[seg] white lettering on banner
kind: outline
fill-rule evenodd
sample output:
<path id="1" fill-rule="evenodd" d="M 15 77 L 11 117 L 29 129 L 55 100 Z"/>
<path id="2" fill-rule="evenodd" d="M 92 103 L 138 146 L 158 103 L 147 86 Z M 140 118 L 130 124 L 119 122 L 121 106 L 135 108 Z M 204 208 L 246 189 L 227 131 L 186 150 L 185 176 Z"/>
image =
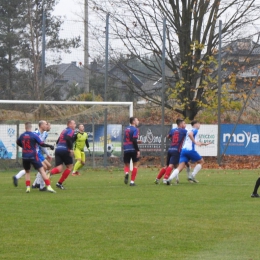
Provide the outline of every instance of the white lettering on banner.
<path id="1" fill-rule="evenodd" d="M 232 137 L 231 141 L 234 143 L 242 143 L 246 142 L 245 149 L 249 144 L 250 142 L 255 143 L 259 143 L 259 135 L 257 134 L 251 134 L 251 132 L 246 133 L 245 131 L 241 131 L 244 133 L 234 134 L 233 133 Z M 224 133 L 223 136 L 223 143 L 227 143 L 230 138 L 231 134 L 229 133 Z"/>
<path id="2" fill-rule="evenodd" d="M 139 135 L 139 136 L 138 140 L 142 141 L 143 144 L 150 143 L 148 144 L 154 143 L 159 144 L 161 143 L 162 135 L 158 136 L 156 136 L 153 134 L 151 129 L 148 129 L 146 133 L 146 135 Z M 164 142 L 166 142 L 166 136 L 164 139 Z"/>

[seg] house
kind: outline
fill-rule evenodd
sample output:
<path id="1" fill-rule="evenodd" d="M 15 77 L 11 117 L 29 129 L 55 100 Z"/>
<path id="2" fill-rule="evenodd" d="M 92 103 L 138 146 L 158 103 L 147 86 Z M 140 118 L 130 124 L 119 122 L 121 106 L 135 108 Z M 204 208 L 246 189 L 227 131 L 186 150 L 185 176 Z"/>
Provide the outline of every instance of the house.
<path id="1" fill-rule="evenodd" d="M 48 88 L 54 89 L 60 92 L 60 99 L 62 100 L 66 99 L 67 95 L 71 93 L 71 90 L 77 92 L 76 90 L 84 89 L 84 81 L 85 73 L 82 67 L 81 66 L 77 66 L 76 62 L 73 61 L 72 63 L 66 64 L 63 63 L 61 64 L 49 66 L 46 71 L 47 73 L 46 80 L 46 84 L 48 84 Z"/>

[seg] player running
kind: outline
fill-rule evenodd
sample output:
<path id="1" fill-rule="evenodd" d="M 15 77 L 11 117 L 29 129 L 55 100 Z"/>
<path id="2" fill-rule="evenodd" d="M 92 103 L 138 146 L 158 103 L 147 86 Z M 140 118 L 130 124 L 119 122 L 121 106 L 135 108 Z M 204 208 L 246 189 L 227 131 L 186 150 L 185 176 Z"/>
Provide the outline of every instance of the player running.
<path id="1" fill-rule="evenodd" d="M 22 147 L 22 152 L 23 166 L 26 173 L 25 172 L 26 188 L 26 193 L 30 193 L 30 173 L 31 163 L 34 167 L 34 168 L 40 172 L 44 180 L 47 187 L 47 191 L 54 193 L 56 193 L 55 192 L 50 185 L 50 181 L 47 176 L 42 164 L 37 154 L 37 145 L 39 145 L 43 147 L 48 147 L 52 149 L 53 151 L 54 147 L 54 146 L 46 144 L 34 133 L 31 131 L 32 127 L 32 123 L 29 122 L 25 123 L 25 129 L 26 131 L 22 134 L 20 136 L 17 140 L 17 145 L 21 147 Z"/>
<path id="2" fill-rule="evenodd" d="M 43 147 L 39 147 L 38 154 L 39 157 L 48 176 L 48 173 L 51 168 L 51 163 L 52 158 L 49 153 L 48 149 L 47 149 Z M 40 121 L 39 124 L 39 129 L 38 129 L 34 131 L 40 138 L 45 143 L 48 136 L 48 132 L 50 131 L 51 127 L 50 123 L 45 121 Z M 40 191 L 46 191 L 46 189 L 44 181 L 42 178 L 40 173 L 38 172 L 36 176 L 36 178 L 32 186 L 32 188 L 39 188 Z M 40 122 L 43 122 L 45 130 L 44 132 L 43 127 L 40 126 Z M 45 159 L 44 155 L 45 153 L 47 157 Z"/>
<path id="3" fill-rule="evenodd" d="M 190 178 L 188 180 L 191 182 L 197 183 L 198 182 L 195 178 L 196 174 L 200 171 L 204 162 L 203 158 L 202 158 L 196 150 L 196 145 L 200 146 L 204 145 L 208 145 L 211 143 L 202 143 L 198 141 L 198 131 L 200 127 L 200 125 L 199 121 L 194 120 L 191 122 L 192 128 L 192 129 L 187 132 L 186 138 L 180 155 L 179 166 L 174 170 L 170 176 L 167 181 L 167 185 L 170 185 L 171 181 L 182 171 L 185 166 L 185 164 L 189 162 L 190 160 L 197 164 L 194 168 Z"/>
<path id="4" fill-rule="evenodd" d="M 86 144 L 86 146 L 90 154 L 90 151 L 88 139 L 88 135 L 84 130 L 84 126 L 83 124 L 79 124 L 78 128 L 78 132 L 75 133 L 74 138 L 75 142 L 74 149 L 74 157 L 77 161 L 74 166 L 72 176 L 76 176 L 81 174 L 77 171 L 85 165 L 85 155 L 84 148 Z"/>
<path id="5" fill-rule="evenodd" d="M 166 184 L 169 177 L 173 168 L 177 168 L 179 162 L 180 156 L 180 152 L 182 148 L 184 140 L 186 136 L 187 132 L 186 128 L 186 124 L 184 120 L 179 118 L 176 120 L 177 128 L 172 128 L 167 136 L 167 138 L 171 140 L 171 144 L 168 150 L 167 157 L 166 166 L 161 169 L 154 182 L 155 184 L 159 184 L 160 180 L 164 174 L 164 176 L 163 183 Z"/>
<path id="6" fill-rule="evenodd" d="M 133 168 L 131 176 L 130 186 L 136 186 L 135 181 L 138 169 L 140 154 L 138 143 L 137 138 L 138 140 L 139 131 L 137 127 L 139 123 L 138 119 L 135 117 L 131 117 L 130 120 L 130 126 L 126 127 L 124 131 L 124 139 L 123 143 L 124 157 L 123 156 L 124 164 L 124 170 L 125 174 L 124 181 L 125 184 L 128 184 L 128 181 L 130 169 L 130 161 L 132 160 L 133 164 Z"/>
<path id="7" fill-rule="evenodd" d="M 68 120 L 67 124 L 67 128 L 64 129 L 61 133 L 57 141 L 57 143 L 55 151 L 55 168 L 54 168 L 50 171 L 51 175 L 57 174 L 63 171 L 63 164 L 65 164 L 66 168 L 62 174 L 61 178 L 59 180 L 56 184 L 56 188 L 57 187 L 64 190 L 65 189 L 63 185 L 63 183 L 69 175 L 73 167 L 73 157 L 74 151 L 73 153 L 74 132 L 76 125 L 74 120 Z"/>
<path id="8" fill-rule="evenodd" d="M 35 130 L 36 131 L 32 132 L 39 136 L 40 140 L 44 142 L 49 134 L 46 132 L 50 130 L 50 124 L 48 124 L 45 120 L 41 120 L 38 124 L 39 129 Z M 44 147 L 40 147 L 38 144 L 36 145 L 37 155 L 41 162 L 43 166 L 45 171 L 50 169 L 51 167 L 50 163 L 45 159 L 42 153 L 42 150 L 46 155 L 47 153 L 47 159 L 52 159 L 50 158 L 48 150 Z M 33 184 L 31 188 L 40 188 L 40 191 L 46 191 L 46 189 L 44 181 L 40 172 L 38 172 L 37 175 L 36 179 Z M 13 182 L 14 186 L 18 187 L 18 181 L 24 174 L 25 176 L 25 170 L 21 170 L 19 173 L 14 176 L 13 177 Z"/>

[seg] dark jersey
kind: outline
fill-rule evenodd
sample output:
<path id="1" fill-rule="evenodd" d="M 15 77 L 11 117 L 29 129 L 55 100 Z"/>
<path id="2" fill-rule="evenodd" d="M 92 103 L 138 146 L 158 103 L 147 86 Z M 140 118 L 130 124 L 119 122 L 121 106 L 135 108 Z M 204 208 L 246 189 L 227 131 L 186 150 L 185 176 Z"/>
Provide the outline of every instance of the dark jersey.
<path id="1" fill-rule="evenodd" d="M 180 152 L 182 148 L 185 137 L 186 137 L 187 131 L 186 129 L 178 128 L 174 128 L 170 130 L 169 135 L 170 140 L 171 138 L 171 143 L 169 149 L 169 151 L 176 151 Z"/>
<path id="2" fill-rule="evenodd" d="M 137 140 L 139 134 L 139 130 L 136 127 L 132 126 L 127 126 L 124 131 L 124 135 L 123 146 L 124 152 L 132 152 L 136 151 L 135 146 L 134 148 L 133 140 L 135 139 Z"/>
<path id="3" fill-rule="evenodd" d="M 58 141 L 57 142 L 56 150 L 70 150 L 74 147 L 72 147 L 73 143 L 74 130 L 71 130 L 73 129 L 67 127 L 67 128 L 63 130 L 59 137 Z"/>
<path id="4" fill-rule="evenodd" d="M 38 158 L 37 151 L 38 147 L 37 144 L 41 145 L 45 143 L 39 138 L 39 136 L 32 132 L 26 131 L 17 139 L 17 143 L 21 148 L 22 146 L 22 158 L 25 159 L 36 159 Z"/>

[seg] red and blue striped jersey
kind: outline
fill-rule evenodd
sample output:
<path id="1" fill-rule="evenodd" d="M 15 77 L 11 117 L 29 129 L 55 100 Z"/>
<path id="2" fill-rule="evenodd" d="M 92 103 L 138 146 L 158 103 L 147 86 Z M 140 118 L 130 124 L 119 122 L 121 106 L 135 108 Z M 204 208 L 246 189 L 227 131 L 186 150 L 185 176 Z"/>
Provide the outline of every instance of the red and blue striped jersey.
<path id="1" fill-rule="evenodd" d="M 182 148 L 183 144 L 184 141 L 187 134 L 187 130 L 182 128 L 174 128 L 172 129 L 171 129 L 168 135 L 171 140 L 171 143 L 169 149 L 171 151 L 176 151 L 180 152 Z"/>
<path id="2" fill-rule="evenodd" d="M 125 128 L 124 133 L 123 146 L 124 152 L 132 152 L 136 151 L 133 144 L 133 139 L 138 139 L 139 132 L 138 128 L 137 128 L 133 126 L 129 126 Z"/>

